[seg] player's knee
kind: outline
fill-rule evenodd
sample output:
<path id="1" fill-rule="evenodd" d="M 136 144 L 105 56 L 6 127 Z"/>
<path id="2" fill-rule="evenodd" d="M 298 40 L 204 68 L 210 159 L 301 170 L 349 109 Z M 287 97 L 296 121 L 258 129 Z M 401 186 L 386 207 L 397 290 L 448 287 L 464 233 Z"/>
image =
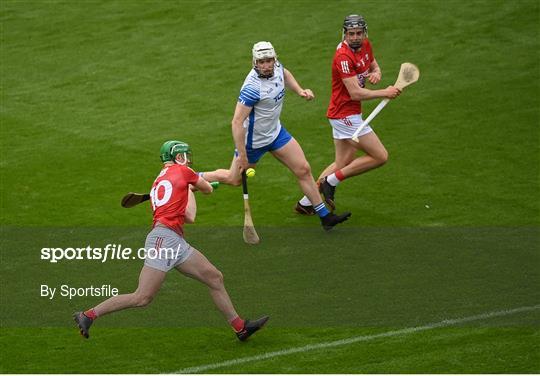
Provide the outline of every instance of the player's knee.
<path id="1" fill-rule="evenodd" d="M 228 184 L 234 186 L 239 186 L 241 183 L 241 178 L 239 177 L 232 177 L 228 179 Z"/>
<path id="2" fill-rule="evenodd" d="M 148 305 L 152 302 L 153 298 L 153 296 L 146 294 L 135 293 L 134 295 L 133 304 L 136 307 L 144 307 Z"/>
<path id="3" fill-rule="evenodd" d="M 305 178 L 311 176 L 311 168 L 308 162 L 307 161 L 304 163 L 299 167 L 295 170 L 296 175 L 300 178 Z"/>
<path id="4" fill-rule="evenodd" d="M 213 274 L 212 277 L 212 282 L 214 286 L 218 286 L 219 287 L 223 286 L 224 282 L 224 277 L 222 273 L 218 270 L 216 269 Z"/>
<path id="5" fill-rule="evenodd" d="M 208 269 L 205 273 L 205 279 L 207 284 L 212 288 L 219 288 L 223 286 L 224 280 L 223 274 L 216 268 L 211 268 L 213 269 Z"/>
<path id="6" fill-rule="evenodd" d="M 229 171 L 226 176 L 225 181 L 226 184 L 234 186 L 239 186 L 241 183 L 241 176 L 240 178 L 239 174 L 234 174 L 230 171 Z"/>
<path id="7" fill-rule="evenodd" d="M 379 167 L 385 164 L 388 160 L 388 153 L 385 148 L 381 150 L 379 150 L 375 153 L 368 155 L 372 158 L 373 162 L 373 167 Z"/>
<path id="8" fill-rule="evenodd" d="M 378 166 L 381 166 L 388 162 L 388 152 L 385 150 L 384 150 L 379 153 L 378 154 L 375 159 L 377 163 Z"/>

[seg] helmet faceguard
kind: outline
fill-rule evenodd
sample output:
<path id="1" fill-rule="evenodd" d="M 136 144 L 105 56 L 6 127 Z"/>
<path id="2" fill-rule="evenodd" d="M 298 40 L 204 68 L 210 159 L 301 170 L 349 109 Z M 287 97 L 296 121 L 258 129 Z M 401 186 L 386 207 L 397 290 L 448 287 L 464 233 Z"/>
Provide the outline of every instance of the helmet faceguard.
<path id="1" fill-rule="evenodd" d="M 363 17 L 361 15 L 357 15 L 353 14 L 348 16 L 344 19 L 343 26 L 343 30 L 345 33 L 348 29 L 353 28 L 361 28 L 367 35 L 367 28 L 368 30 L 367 24 Z"/>
<path id="2" fill-rule="evenodd" d="M 343 38 L 345 38 L 345 35 L 349 29 L 354 29 L 359 28 L 363 34 L 363 38 L 367 38 L 368 34 L 368 27 L 366 22 L 362 16 L 354 14 L 348 16 L 344 19 L 343 26 Z M 352 48 L 358 48 L 361 46 L 361 42 L 359 43 L 349 43 Z"/>
<path id="3" fill-rule="evenodd" d="M 191 165 L 192 161 L 192 154 L 190 146 L 184 142 L 172 140 L 173 141 L 166 141 L 162 146 L 160 150 L 160 158 L 163 163 L 170 162 L 183 165 Z M 176 160 L 178 155 L 180 155 L 183 157 L 183 161 Z"/>
<path id="4" fill-rule="evenodd" d="M 271 78 L 273 75 L 273 71 L 269 74 L 264 74 L 260 72 L 257 66 L 258 60 L 272 58 L 277 61 L 277 55 L 273 46 L 270 42 L 265 41 L 261 41 L 254 44 L 252 51 L 253 61 L 252 59 L 253 65 L 255 70 L 261 78 Z"/>

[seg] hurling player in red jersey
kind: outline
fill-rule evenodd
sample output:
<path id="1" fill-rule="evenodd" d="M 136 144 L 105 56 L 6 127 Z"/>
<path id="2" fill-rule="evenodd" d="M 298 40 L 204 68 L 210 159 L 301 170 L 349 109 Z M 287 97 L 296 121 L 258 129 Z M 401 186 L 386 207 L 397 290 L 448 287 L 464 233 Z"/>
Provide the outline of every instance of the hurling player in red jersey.
<path id="1" fill-rule="evenodd" d="M 345 18 L 343 25 L 343 41 L 337 46 L 332 65 L 332 91 L 330 103 L 327 112 L 327 116 L 332 127 L 335 149 L 335 161 L 322 172 L 319 178 L 319 190 L 323 195 L 327 204 L 335 210 L 334 194 L 336 186 L 344 179 L 361 174 L 384 164 L 387 160 L 388 154 L 383 144 L 368 124 L 360 133 L 358 143 L 351 140 L 352 136 L 356 130 L 362 123 L 362 114 L 361 101 L 382 98 L 394 99 L 400 94 L 400 90 L 392 86 L 378 90 L 365 89 L 365 83 L 376 84 L 381 80 L 381 70 L 373 54 L 371 44 L 367 37 L 367 25 L 363 17 L 358 15 L 350 15 Z M 314 215 L 313 206 L 305 195 L 296 205 L 295 210 L 301 214 Z M 365 154 L 357 157 L 358 150 L 362 150 Z"/>
<path id="2" fill-rule="evenodd" d="M 143 307 L 149 304 L 157 294 L 169 270 L 174 269 L 207 285 L 211 296 L 216 306 L 231 325 L 240 341 L 244 341 L 263 326 L 270 317 L 265 316 L 257 320 L 243 320 L 237 313 L 224 286 L 222 274 L 203 254 L 186 242 L 183 236 L 183 223 L 193 223 L 196 215 L 196 204 L 195 197 L 189 186 L 208 195 L 214 190 L 209 183 L 187 166 L 191 163 L 191 150 L 188 144 L 178 141 L 166 141 L 159 152 L 164 167 L 154 182 L 150 193 L 153 212 L 153 228 L 146 238 L 145 247 L 146 252 L 144 265 L 139 276 L 139 283 L 136 292 L 114 296 L 86 311 L 74 313 L 74 318 L 83 336 L 89 338 L 89 329 L 95 319 L 106 314 L 129 308 Z"/>

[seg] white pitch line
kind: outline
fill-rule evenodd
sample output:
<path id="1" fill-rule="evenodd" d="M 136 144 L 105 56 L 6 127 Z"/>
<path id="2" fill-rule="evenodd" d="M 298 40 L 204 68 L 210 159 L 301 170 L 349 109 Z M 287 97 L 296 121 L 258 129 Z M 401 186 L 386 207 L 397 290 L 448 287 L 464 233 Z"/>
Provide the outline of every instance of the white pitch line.
<path id="1" fill-rule="evenodd" d="M 269 359 L 277 357 L 327 348 L 336 347 L 361 342 L 365 342 L 377 339 L 405 335 L 413 333 L 475 321 L 497 317 L 505 316 L 517 313 L 533 311 L 540 309 L 540 305 L 537 305 L 499 311 L 494 311 L 477 315 L 461 318 L 444 320 L 439 322 L 416 327 L 412 327 L 399 330 L 392 331 L 371 335 L 360 336 L 348 338 L 330 342 L 309 345 L 260 354 L 260 355 L 234 359 L 216 363 L 197 366 L 182 369 L 172 373 L 178 373 L 182 374 L 195 373 L 226 367 Z"/>

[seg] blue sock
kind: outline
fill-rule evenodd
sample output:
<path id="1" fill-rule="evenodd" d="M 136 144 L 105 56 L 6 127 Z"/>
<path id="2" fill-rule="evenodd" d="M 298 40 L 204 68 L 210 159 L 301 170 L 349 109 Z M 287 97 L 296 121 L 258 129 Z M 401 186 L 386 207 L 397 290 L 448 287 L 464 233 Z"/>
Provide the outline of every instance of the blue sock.
<path id="1" fill-rule="evenodd" d="M 322 201 L 319 205 L 313 207 L 319 216 L 320 217 L 324 217 L 330 213 Z"/>

